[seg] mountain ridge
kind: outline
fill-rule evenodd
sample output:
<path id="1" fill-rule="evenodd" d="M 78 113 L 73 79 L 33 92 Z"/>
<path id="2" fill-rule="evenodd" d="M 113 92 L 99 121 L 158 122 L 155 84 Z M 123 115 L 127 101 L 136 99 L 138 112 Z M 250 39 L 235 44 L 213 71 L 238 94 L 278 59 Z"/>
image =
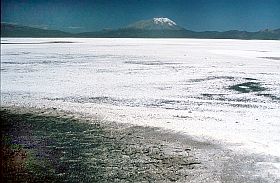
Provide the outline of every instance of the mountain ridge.
<path id="1" fill-rule="evenodd" d="M 58 30 L 52 30 L 37 28 L 28 26 L 12 24 L 5 23 L 1 23 L 1 37 L 67 37 L 73 35 L 70 33 Z"/>
<path id="2" fill-rule="evenodd" d="M 70 33 L 58 30 L 50 30 L 12 24 L 5 23 L 1 23 L 1 37 L 71 37 L 94 38 L 190 38 L 213 39 L 246 39 L 269 40 L 280 40 L 280 28 L 271 30 L 270 29 L 266 29 L 255 32 L 241 31 L 237 30 L 221 31 L 203 31 L 199 32 L 186 29 L 176 24 L 177 23 L 168 18 L 161 17 L 145 20 L 141 20 L 118 29 L 108 29 L 100 31 L 89 32 L 75 33 Z"/>

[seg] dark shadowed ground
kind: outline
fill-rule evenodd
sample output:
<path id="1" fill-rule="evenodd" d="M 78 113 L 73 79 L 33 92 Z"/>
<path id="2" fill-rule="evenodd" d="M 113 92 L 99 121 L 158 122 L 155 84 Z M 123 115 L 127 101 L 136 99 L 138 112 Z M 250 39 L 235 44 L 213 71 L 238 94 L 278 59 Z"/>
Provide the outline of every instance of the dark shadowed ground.
<path id="1" fill-rule="evenodd" d="M 261 160 L 259 158 L 237 155 L 230 151 L 209 143 L 195 141 L 183 135 L 166 132 L 153 128 L 106 123 L 96 120 L 78 118 L 62 112 L 56 112 L 58 109 L 49 109 L 50 113 L 45 110 L 1 108 L 1 149 L 1 182 L 215 182 L 269 182 L 273 180 L 266 180 L 257 175 L 254 163 Z"/>

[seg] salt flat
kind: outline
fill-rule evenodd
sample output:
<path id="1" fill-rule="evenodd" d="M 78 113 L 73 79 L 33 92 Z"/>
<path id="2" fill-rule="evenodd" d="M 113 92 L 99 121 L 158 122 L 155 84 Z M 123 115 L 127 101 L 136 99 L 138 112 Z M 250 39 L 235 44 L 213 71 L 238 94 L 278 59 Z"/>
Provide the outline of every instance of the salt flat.
<path id="1" fill-rule="evenodd" d="M 241 153 L 248 153 L 259 154 L 272 157 L 268 162 L 261 162 L 262 166 L 267 164 L 275 168 L 269 172 L 279 174 L 280 162 L 280 41 L 240 40 L 167 39 L 84 39 L 70 38 L 65 39 L 5 38 L 1 38 L 1 103 L 5 106 L 14 105 L 18 106 L 53 107 L 69 111 L 92 115 L 110 121 L 147 126 L 159 127 L 177 132 L 181 132 L 203 141 L 212 141 Z"/>

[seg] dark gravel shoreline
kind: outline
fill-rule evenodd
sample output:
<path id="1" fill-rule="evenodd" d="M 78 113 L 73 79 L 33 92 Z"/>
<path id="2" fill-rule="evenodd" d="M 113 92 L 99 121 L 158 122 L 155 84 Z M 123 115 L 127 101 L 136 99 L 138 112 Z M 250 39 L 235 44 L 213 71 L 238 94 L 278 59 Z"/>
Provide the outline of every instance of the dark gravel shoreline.
<path id="1" fill-rule="evenodd" d="M 178 150 L 178 155 L 168 155 L 164 152 L 165 144 L 155 143 L 142 143 L 146 141 L 139 133 L 142 127 L 136 127 L 132 129 L 120 130 L 109 129 L 108 127 L 100 125 L 97 121 L 93 122 L 80 121 L 66 117 L 62 118 L 55 116 L 43 116 L 30 113 L 20 114 L 14 113 L 8 110 L 1 110 L 2 131 L 5 141 L 4 146 L 14 152 L 13 146 L 18 146 L 19 151 L 24 152 L 25 156 L 21 163 L 22 170 L 15 170 L 12 174 L 5 172 L 4 177 L 7 181 L 10 180 L 14 181 L 25 177 L 21 177 L 22 172 L 28 176 L 27 180 L 36 182 L 40 181 L 47 182 L 110 182 L 131 181 L 135 182 L 148 181 L 177 181 L 188 176 L 186 169 L 193 169 L 196 164 L 201 164 L 195 158 L 189 155 L 190 148 L 182 150 Z M 6 159 L 9 158 L 6 152 Z M 17 154 L 14 159 L 18 158 Z M 6 163 L 4 158 L 4 165 Z"/>
<path id="2" fill-rule="evenodd" d="M 271 182 L 254 174 L 254 163 L 260 160 L 255 157 L 239 156 L 212 144 L 192 140 L 183 135 L 164 132 L 154 128 L 103 123 L 95 119 L 80 118 L 54 109 L 43 110 L 27 108 L 1 108 L 1 151 L 2 167 L 1 171 L 3 182 L 216 182 Z"/>

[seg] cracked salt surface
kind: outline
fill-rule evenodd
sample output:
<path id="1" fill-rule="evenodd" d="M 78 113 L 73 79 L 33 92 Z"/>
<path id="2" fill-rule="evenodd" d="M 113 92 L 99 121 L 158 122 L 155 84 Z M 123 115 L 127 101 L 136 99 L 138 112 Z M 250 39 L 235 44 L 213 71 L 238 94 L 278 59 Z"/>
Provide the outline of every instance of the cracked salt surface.
<path id="1" fill-rule="evenodd" d="M 246 152 L 263 154 L 265 156 L 275 156 L 270 164 L 279 170 L 280 142 L 280 64 L 278 59 L 267 59 L 280 57 L 280 41 L 230 40 L 160 39 L 93 39 L 67 38 L 63 39 L 45 38 L 41 39 L 27 38 L 5 38 L 2 43 L 14 43 L 1 45 L 1 105 L 35 106 L 40 107 L 56 107 L 65 110 L 93 115 L 97 115 L 105 120 L 159 127 L 184 133 L 199 139 L 213 141 L 242 153 Z M 49 44 L 21 44 L 25 43 L 47 43 Z"/>

